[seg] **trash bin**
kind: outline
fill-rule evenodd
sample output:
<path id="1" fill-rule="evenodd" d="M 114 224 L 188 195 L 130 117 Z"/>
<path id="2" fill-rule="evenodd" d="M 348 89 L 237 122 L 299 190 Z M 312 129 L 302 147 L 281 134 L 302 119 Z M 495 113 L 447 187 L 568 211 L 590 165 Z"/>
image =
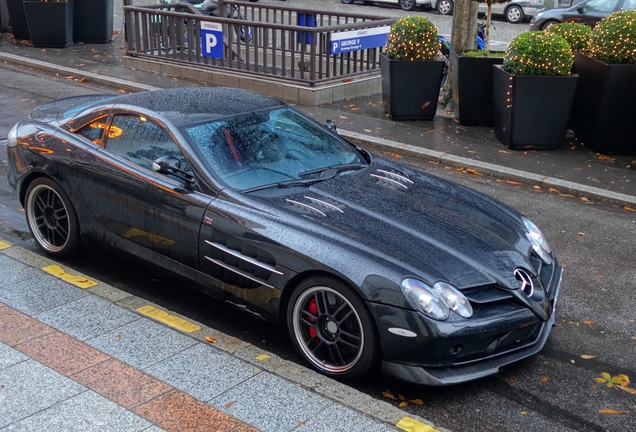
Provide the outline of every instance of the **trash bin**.
<path id="1" fill-rule="evenodd" d="M 114 5 L 114 0 L 73 0 L 74 4 L 73 23 L 73 40 L 76 42 L 99 43 L 105 43 L 111 40 L 113 33 Z"/>

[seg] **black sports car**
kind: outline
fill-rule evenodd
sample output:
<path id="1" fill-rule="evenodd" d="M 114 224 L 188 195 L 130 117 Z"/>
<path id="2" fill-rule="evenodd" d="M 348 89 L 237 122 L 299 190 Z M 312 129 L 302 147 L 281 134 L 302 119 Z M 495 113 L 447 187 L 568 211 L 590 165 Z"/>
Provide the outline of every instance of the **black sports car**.
<path id="1" fill-rule="evenodd" d="M 93 95 L 52 101 L 33 110 L 29 119 L 14 126 L 8 136 L 9 181 L 25 208 L 28 225 L 38 245 L 52 255 L 63 256 L 77 251 L 81 236 L 102 242 L 164 268 L 210 294 L 234 304 L 253 315 L 287 326 L 295 346 L 315 369 L 335 378 L 353 378 L 381 366 L 385 374 L 417 383 L 439 385 L 458 383 L 496 373 L 500 367 L 533 354 L 543 348 L 554 321 L 554 311 L 562 270 L 539 228 L 507 206 L 462 186 L 396 164 L 348 143 L 331 130 L 283 103 L 259 94 L 230 88 L 185 88 L 116 96 Z"/>

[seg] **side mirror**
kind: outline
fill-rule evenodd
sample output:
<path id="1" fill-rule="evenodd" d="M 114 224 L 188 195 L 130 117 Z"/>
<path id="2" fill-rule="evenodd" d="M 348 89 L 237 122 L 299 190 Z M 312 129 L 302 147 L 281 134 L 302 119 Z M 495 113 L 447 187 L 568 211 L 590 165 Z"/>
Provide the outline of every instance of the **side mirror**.
<path id="1" fill-rule="evenodd" d="M 586 8 L 584 7 L 586 6 L 582 5 L 578 7 L 577 6 L 577 11 L 581 14 L 585 13 Z"/>
<path id="2" fill-rule="evenodd" d="M 327 119 L 324 123 L 324 126 L 331 131 L 335 133 L 337 133 L 337 128 L 335 124 L 332 120 Z"/>
<path id="3" fill-rule="evenodd" d="M 168 155 L 157 158 L 152 164 L 152 167 L 155 172 L 162 174 L 171 174 L 185 181 L 185 187 L 193 188 L 195 185 L 195 179 L 193 175 L 187 172 L 180 169 L 180 163 L 179 159 L 173 156 Z"/>

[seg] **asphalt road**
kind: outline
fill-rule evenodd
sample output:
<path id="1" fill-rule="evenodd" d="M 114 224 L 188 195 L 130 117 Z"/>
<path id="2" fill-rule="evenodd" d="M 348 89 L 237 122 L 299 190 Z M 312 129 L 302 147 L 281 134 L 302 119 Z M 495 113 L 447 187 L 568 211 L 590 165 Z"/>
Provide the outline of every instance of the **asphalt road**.
<path id="1" fill-rule="evenodd" d="M 349 384 L 354 387 L 382 400 L 385 389 L 409 399 L 422 399 L 423 405 L 408 404 L 404 413 L 414 413 L 453 431 L 636 431 L 636 396 L 594 381 L 603 371 L 614 375 L 625 374 L 636 381 L 636 318 L 634 292 L 636 281 L 636 214 L 611 205 L 594 203 L 534 190 L 531 186 L 512 184 L 414 160 L 400 159 L 405 163 L 435 175 L 450 179 L 492 196 L 521 211 L 542 228 L 566 269 L 561 290 L 558 324 L 553 330 L 546 347 L 540 354 L 506 368 L 498 375 L 472 383 L 444 388 L 412 386 L 375 376 Z M 285 330 L 263 323 L 190 289 L 152 269 L 122 260 L 114 253 L 94 248 L 86 255 L 65 263 L 93 277 L 272 352 L 284 358 L 305 364 L 295 352 Z M 0 65 L 0 141 L 17 120 L 25 117 L 33 107 L 55 98 L 115 90 L 79 83 L 67 78 L 44 75 L 29 69 Z M 38 252 L 25 225 L 23 212 L 6 182 L 6 158 L 4 149 L 0 147 L 0 237 Z M 616 410 L 625 414 L 602 414 L 603 409 Z M 582 355 L 594 357 L 585 360 Z"/>

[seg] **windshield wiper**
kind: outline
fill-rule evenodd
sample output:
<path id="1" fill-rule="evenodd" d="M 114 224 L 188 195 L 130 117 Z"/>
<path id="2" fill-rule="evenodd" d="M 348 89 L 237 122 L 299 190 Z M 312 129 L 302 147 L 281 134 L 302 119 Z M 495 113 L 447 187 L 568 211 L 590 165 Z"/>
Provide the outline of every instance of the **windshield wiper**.
<path id="1" fill-rule="evenodd" d="M 296 179 L 292 179 L 278 182 L 255 187 L 243 190 L 240 192 L 247 193 L 268 188 L 275 187 L 288 187 L 304 185 L 308 185 L 331 179 L 337 175 L 338 171 L 334 168 L 323 168 L 319 170 L 314 170 L 314 172 L 320 172 L 320 176 L 316 178 Z M 299 174 L 302 175 L 303 173 Z"/>
<path id="2" fill-rule="evenodd" d="M 350 164 L 341 164 L 333 165 L 325 167 L 304 171 L 298 174 L 301 177 L 312 174 L 316 173 L 323 172 L 330 170 L 334 170 L 338 171 L 350 169 L 359 169 L 367 167 L 369 165 L 356 163 L 352 163 Z"/>

